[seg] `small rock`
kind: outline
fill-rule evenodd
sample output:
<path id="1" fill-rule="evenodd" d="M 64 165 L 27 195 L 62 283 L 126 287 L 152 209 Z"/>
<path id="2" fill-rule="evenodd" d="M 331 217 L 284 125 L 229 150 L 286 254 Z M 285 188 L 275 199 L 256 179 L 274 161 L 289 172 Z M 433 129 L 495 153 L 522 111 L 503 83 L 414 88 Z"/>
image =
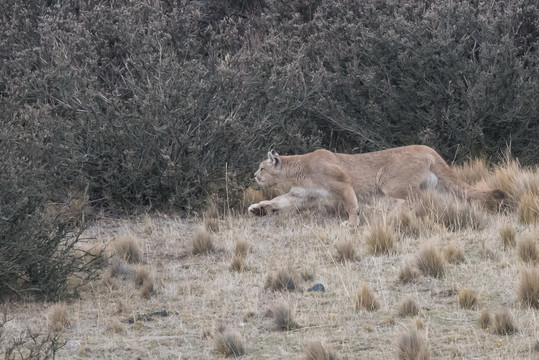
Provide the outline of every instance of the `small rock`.
<path id="1" fill-rule="evenodd" d="M 308 292 L 325 292 L 325 288 L 323 284 L 319 283 L 315 284 L 315 285 L 308 289 Z"/>

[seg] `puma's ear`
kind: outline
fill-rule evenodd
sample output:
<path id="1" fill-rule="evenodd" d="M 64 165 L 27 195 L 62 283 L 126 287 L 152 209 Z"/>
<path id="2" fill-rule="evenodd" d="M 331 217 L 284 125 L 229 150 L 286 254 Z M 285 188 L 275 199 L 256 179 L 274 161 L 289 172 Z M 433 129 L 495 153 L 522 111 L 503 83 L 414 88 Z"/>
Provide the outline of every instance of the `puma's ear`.
<path id="1" fill-rule="evenodd" d="M 272 151 L 268 152 L 268 159 L 267 161 L 268 163 L 276 166 L 279 165 L 281 160 L 279 155 L 278 154 L 275 150 L 270 150 Z"/>

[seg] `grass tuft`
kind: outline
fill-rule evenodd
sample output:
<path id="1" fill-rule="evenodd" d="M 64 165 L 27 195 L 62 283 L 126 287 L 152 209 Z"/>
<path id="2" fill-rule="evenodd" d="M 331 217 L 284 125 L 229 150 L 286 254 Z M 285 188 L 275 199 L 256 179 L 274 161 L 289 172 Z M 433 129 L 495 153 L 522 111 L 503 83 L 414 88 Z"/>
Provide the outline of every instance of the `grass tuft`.
<path id="1" fill-rule="evenodd" d="M 512 226 L 508 224 L 502 227 L 501 227 L 499 231 L 500 237 L 504 250 L 515 247 L 516 245 L 516 232 Z"/>
<path id="2" fill-rule="evenodd" d="M 219 229 L 219 210 L 216 202 L 212 200 L 213 201 L 210 201 L 206 210 L 204 213 L 204 221 L 205 227 L 208 231 L 213 232 L 217 232 Z"/>
<path id="3" fill-rule="evenodd" d="M 357 291 L 356 295 L 355 304 L 356 310 L 363 309 L 370 311 L 374 311 L 379 309 L 379 304 L 372 290 L 367 285 L 363 285 L 363 287 Z"/>
<path id="4" fill-rule="evenodd" d="M 492 319 L 489 311 L 485 308 L 483 308 L 478 319 L 479 326 L 483 329 L 485 329 L 485 330 L 490 328 L 492 321 Z"/>
<path id="5" fill-rule="evenodd" d="M 460 307 L 466 309 L 470 309 L 476 306 L 477 304 L 477 295 L 475 290 L 468 288 L 464 287 L 460 290 L 458 298 L 459 304 Z"/>
<path id="6" fill-rule="evenodd" d="M 379 222 L 370 226 L 368 234 L 366 240 L 368 248 L 370 253 L 376 255 L 382 254 L 386 254 L 390 253 L 393 248 L 394 244 L 396 240 L 396 236 L 395 232 L 393 228 L 390 224 L 390 222 Z"/>
<path id="7" fill-rule="evenodd" d="M 282 331 L 289 331 L 298 328 L 299 326 L 295 321 L 292 312 L 289 305 L 282 301 L 272 305 L 271 312 L 274 323 L 276 329 Z"/>
<path id="8" fill-rule="evenodd" d="M 235 331 L 226 330 L 224 331 L 217 331 L 213 338 L 215 351 L 220 355 L 224 357 L 233 357 L 235 358 L 243 355 L 245 351 L 244 346 L 244 342 L 239 333 Z"/>
<path id="9" fill-rule="evenodd" d="M 451 264 L 460 264 L 464 262 L 465 260 L 464 254 L 463 250 L 459 247 L 453 244 L 451 244 L 444 250 L 443 255 L 443 259 L 444 257 L 445 261 Z"/>
<path id="10" fill-rule="evenodd" d="M 417 316 L 419 312 L 419 307 L 416 302 L 412 299 L 408 297 L 404 299 L 403 299 L 400 304 L 398 310 L 399 315 L 404 317 L 409 316 Z"/>
<path id="11" fill-rule="evenodd" d="M 193 240 L 193 249 L 192 251 L 193 255 L 197 255 L 206 254 L 213 251 L 214 247 L 212 242 L 210 233 L 205 228 L 199 227 L 195 232 Z"/>
<path id="12" fill-rule="evenodd" d="M 537 254 L 537 249 L 535 240 L 532 237 L 528 236 L 521 239 L 518 243 L 518 255 L 521 260 L 525 263 L 536 263 L 538 255 Z"/>
<path id="13" fill-rule="evenodd" d="M 245 257 L 249 251 L 250 247 L 249 243 L 245 240 L 238 240 L 236 243 L 235 247 L 234 254 L 239 257 Z"/>
<path id="14" fill-rule="evenodd" d="M 495 313 L 493 320 L 493 332 L 500 335 L 510 335 L 516 333 L 517 329 L 512 318 L 507 309 L 505 309 Z"/>
<path id="15" fill-rule="evenodd" d="M 442 278 L 445 274 L 445 263 L 438 253 L 436 249 L 433 245 L 427 245 L 422 248 L 418 254 L 416 263 L 418 268 L 424 275 L 436 278 Z"/>
<path id="16" fill-rule="evenodd" d="M 417 266 L 414 264 L 406 263 L 401 269 L 399 273 L 399 281 L 403 283 L 409 283 L 415 281 L 421 274 L 421 273 Z"/>
<path id="17" fill-rule="evenodd" d="M 429 359 L 429 356 L 426 339 L 420 333 L 418 330 L 414 329 L 402 334 L 399 338 L 398 343 L 398 360 L 425 360 Z"/>
<path id="18" fill-rule="evenodd" d="M 116 239 L 113 245 L 113 248 L 116 254 L 129 263 L 140 263 L 142 260 L 142 253 L 140 249 L 139 241 L 134 235 L 130 234 L 124 234 Z"/>
<path id="19" fill-rule="evenodd" d="M 231 269 L 235 271 L 239 271 L 240 272 L 245 270 L 247 265 L 246 264 L 245 257 L 243 256 L 234 255 L 232 261 L 231 265 Z"/>
<path id="20" fill-rule="evenodd" d="M 318 341 L 313 341 L 306 344 L 303 348 L 304 355 L 304 360 L 336 360 L 338 357 L 336 353 L 331 349 L 327 348 L 322 342 Z"/>
<path id="21" fill-rule="evenodd" d="M 349 261 L 355 261 L 356 257 L 356 251 L 354 245 L 354 243 L 350 240 L 345 240 L 338 242 L 335 246 L 337 251 L 337 255 L 336 257 L 337 261 L 344 263 L 344 262 Z"/>
<path id="22" fill-rule="evenodd" d="M 56 332 L 60 332 L 64 330 L 70 323 L 68 310 L 65 302 L 61 302 L 55 304 L 50 307 L 48 311 L 47 316 L 49 323 L 49 327 L 52 331 Z"/>
<path id="23" fill-rule="evenodd" d="M 272 291 L 292 291 L 296 290 L 299 276 L 293 268 L 287 267 L 286 268 L 282 268 L 269 274 L 266 279 L 265 285 L 265 289 L 268 289 Z"/>
<path id="24" fill-rule="evenodd" d="M 153 279 L 150 274 L 146 267 L 138 266 L 135 272 L 135 283 L 136 287 L 140 288 L 140 295 L 146 299 L 150 299 L 155 292 L 154 283 Z"/>
<path id="25" fill-rule="evenodd" d="M 539 220 L 539 196 L 537 195 L 526 193 L 519 199 L 517 210 L 517 218 L 519 223 L 527 225 L 537 223 Z"/>
<path id="26" fill-rule="evenodd" d="M 398 214 L 393 220 L 396 229 L 401 235 L 406 236 L 417 237 L 421 232 L 423 226 L 421 220 L 417 216 L 415 212 L 407 208 L 401 208 Z"/>
<path id="27" fill-rule="evenodd" d="M 421 218 L 427 218 L 451 231 L 459 231 L 465 229 L 479 230 L 485 227 L 486 221 L 485 215 L 475 207 L 467 203 L 461 201 L 449 194 L 441 194 L 437 192 L 429 191 L 425 191 L 420 197 L 415 206 L 417 216 Z"/>
<path id="28" fill-rule="evenodd" d="M 539 269 L 535 268 L 523 269 L 521 275 L 521 280 L 518 291 L 518 295 L 521 302 L 526 305 L 534 308 L 539 309 Z"/>

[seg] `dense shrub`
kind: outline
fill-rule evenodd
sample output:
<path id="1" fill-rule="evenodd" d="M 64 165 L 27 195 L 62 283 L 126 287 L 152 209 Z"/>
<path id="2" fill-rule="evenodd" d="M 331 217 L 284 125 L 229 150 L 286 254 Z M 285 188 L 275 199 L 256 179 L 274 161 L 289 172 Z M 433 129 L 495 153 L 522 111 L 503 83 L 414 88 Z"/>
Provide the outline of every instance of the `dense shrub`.
<path id="1" fill-rule="evenodd" d="M 105 205 L 169 207 L 188 213 L 202 208 L 209 193 L 228 198 L 232 207 L 241 201 L 240 191 L 246 186 L 263 154 L 272 146 L 284 154 L 305 152 L 320 147 L 341 151 L 370 151 L 390 146 L 417 143 L 432 145 L 449 160 L 483 152 L 493 156 L 509 142 L 522 163 L 532 162 L 538 149 L 539 128 L 533 125 L 539 116 L 538 97 L 529 95 L 539 93 L 538 69 L 539 9 L 534 0 L 475 2 L 350 0 L 335 2 L 293 0 L 288 2 L 267 0 L 112 2 L 106 0 L 66 2 L 37 1 L 25 6 L 14 0 L 0 3 L 0 117 L 0 144 L 24 144 L 23 156 L 43 172 L 42 186 L 52 200 L 63 201 L 69 189 L 86 189 L 90 200 Z M 14 164 L 19 154 L 3 153 Z"/>

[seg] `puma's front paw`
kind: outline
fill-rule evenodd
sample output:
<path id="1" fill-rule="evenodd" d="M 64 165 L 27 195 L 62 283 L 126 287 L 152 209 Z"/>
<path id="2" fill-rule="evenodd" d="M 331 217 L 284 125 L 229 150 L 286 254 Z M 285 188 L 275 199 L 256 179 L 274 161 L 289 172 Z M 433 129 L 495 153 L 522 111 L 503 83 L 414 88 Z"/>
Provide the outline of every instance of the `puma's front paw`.
<path id="1" fill-rule="evenodd" d="M 267 215 L 267 212 L 265 206 L 260 203 L 256 204 L 252 204 L 248 209 L 249 213 L 255 216 L 263 216 Z"/>

